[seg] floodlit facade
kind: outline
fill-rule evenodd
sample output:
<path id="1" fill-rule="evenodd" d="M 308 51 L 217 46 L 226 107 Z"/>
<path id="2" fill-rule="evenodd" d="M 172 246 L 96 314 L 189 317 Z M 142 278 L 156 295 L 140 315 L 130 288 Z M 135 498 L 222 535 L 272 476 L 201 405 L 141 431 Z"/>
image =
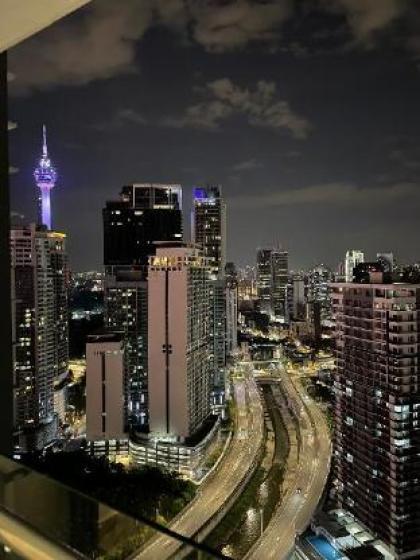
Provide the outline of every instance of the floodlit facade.
<path id="1" fill-rule="evenodd" d="M 420 478 L 420 375 L 419 364 L 420 342 L 420 285 L 372 283 L 331 284 L 336 330 L 335 417 L 334 450 L 334 484 L 338 505 L 349 511 L 374 534 L 385 541 L 398 559 L 417 558 L 420 554 Z"/>
<path id="2" fill-rule="evenodd" d="M 99 451 L 105 453 L 116 452 L 117 441 L 127 440 L 126 431 L 126 402 L 124 352 L 124 338 L 121 333 L 105 333 L 97 335 L 89 335 L 86 347 L 86 437 L 91 446 L 92 451 L 97 455 Z"/>
<path id="3" fill-rule="evenodd" d="M 48 153 L 46 133 L 46 126 L 43 124 L 43 136 L 42 155 L 34 172 L 34 177 L 38 188 L 40 192 L 38 202 L 38 225 L 44 225 L 49 231 L 52 227 L 51 191 L 55 186 L 58 176 L 55 168 L 52 163 Z"/>
<path id="4" fill-rule="evenodd" d="M 353 282 L 353 270 L 359 263 L 363 263 L 365 259 L 363 251 L 353 249 L 346 252 L 345 263 L 345 282 Z"/>
<path id="5" fill-rule="evenodd" d="M 210 358 L 211 346 L 209 317 L 210 305 L 208 276 L 209 272 L 208 262 L 197 249 L 185 246 L 173 247 L 163 245 L 149 261 L 148 282 L 148 353 L 150 432 L 159 439 L 185 440 L 199 430 L 210 414 Z"/>
<path id="6" fill-rule="evenodd" d="M 54 383 L 68 375 L 68 321 L 66 236 L 61 233 L 49 231 L 32 226 L 13 228 L 11 232 L 12 324 L 15 385 L 15 429 L 19 437 L 19 445 L 24 450 L 40 449 L 56 437 L 57 425 L 57 415 L 54 409 Z"/>

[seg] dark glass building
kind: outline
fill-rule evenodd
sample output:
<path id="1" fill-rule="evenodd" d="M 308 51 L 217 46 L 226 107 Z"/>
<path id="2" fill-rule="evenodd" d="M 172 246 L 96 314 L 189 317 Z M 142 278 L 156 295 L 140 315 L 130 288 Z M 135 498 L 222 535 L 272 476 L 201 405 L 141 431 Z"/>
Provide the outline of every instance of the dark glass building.
<path id="1" fill-rule="evenodd" d="M 182 193 L 180 185 L 142 184 L 134 184 L 122 188 L 119 201 L 108 201 L 103 211 L 104 237 L 104 266 L 121 265 L 147 265 L 149 256 L 155 253 L 154 242 L 159 241 L 182 241 Z"/>

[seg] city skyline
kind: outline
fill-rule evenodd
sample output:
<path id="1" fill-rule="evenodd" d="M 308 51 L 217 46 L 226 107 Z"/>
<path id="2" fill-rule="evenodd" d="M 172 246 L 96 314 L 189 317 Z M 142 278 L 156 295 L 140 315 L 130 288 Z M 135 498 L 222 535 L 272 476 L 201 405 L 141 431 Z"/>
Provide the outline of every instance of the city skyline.
<path id="1" fill-rule="evenodd" d="M 223 8 L 218 15 L 227 24 L 223 32 L 217 33 L 211 8 L 185 15 L 176 1 L 150 19 L 135 2 L 127 1 L 118 14 L 118 25 L 109 25 L 115 15 L 112 3 L 104 1 L 82 9 L 67 20 L 43 32 L 10 53 L 11 89 L 10 114 L 19 126 L 11 137 L 11 163 L 21 171 L 12 176 L 12 211 L 34 217 L 32 171 L 42 122 L 48 124 L 49 140 L 60 175 L 54 204 L 58 227 L 69 232 L 72 268 L 82 271 L 100 264 L 101 228 L 99 209 L 119 186 L 135 181 L 175 181 L 186 186 L 185 201 L 191 200 L 187 189 L 207 184 L 221 184 L 229 209 L 228 259 L 243 264 L 255 261 L 253 249 L 281 242 L 290 254 L 292 268 L 308 267 L 322 261 L 333 267 L 349 247 L 358 247 L 370 254 L 391 249 L 403 261 L 418 259 L 413 230 L 417 227 L 415 207 L 418 200 L 418 120 L 416 108 L 420 85 L 416 49 L 416 12 L 411 3 L 367 3 L 365 10 L 356 7 L 357 2 L 336 2 L 335 9 L 325 7 L 328 3 L 308 3 L 300 10 L 290 2 L 270 2 L 267 8 L 233 10 L 230 21 Z M 84 57 L 67 58 L 66 41 L 70 31 L 83 29 L 94 47 L 115 46 L 115 57 Z M 79 202 L 77 226 L 73 214 L 75 198 Z M 29 50 L 37 55 L 27 64 Z M 58 56 L 50 52 L 53 39 Z M 171 82 L 171 93 L 168 97 L 166 83 Z M 258 29 L 250 24 L 257 18 Z M 59 61 L 69 60 L 67 67 Z"/>

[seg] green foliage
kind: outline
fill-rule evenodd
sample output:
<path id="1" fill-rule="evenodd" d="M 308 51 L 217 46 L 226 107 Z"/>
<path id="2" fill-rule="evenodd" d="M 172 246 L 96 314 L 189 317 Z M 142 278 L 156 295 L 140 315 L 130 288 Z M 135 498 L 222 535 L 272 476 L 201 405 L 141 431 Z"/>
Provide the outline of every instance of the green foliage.
<path id="1" fill-rule="evenodd" d="M 83 450 L 71 453 L 49 453 L 44 456 L 29 456 L 25 461 L 29 466 L 46 474 L 122 512 L 134 517 L 143 517 L 155 519 L 157 510 L 164 519 L 169 520 L 177 514 L 195 495 L 195 484 L 181 478 L 175 473 L 152 467 L 144 467 L 127 470 L 120 464 L 110 463 L 105 457 L 97 458 L 90 457 Z"/>

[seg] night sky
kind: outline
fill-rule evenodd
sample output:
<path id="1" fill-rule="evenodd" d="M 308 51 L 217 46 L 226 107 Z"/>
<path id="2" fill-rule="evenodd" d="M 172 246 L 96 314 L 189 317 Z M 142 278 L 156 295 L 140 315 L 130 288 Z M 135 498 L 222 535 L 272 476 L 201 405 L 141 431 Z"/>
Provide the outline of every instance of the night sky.
<path id="1" fill-rule="evenodd" d="M 398 262 L 420 260 L 420 6 L 417 0 L 317 0 L 239 1 L 161 0 L 97 0 L 10 52 L 10 118 L 19 125 L 10 135 L 11 164 L 20 170 L 11 177 L 12 211 L 32 221 L 36 214 L 36 190 L 32 173 L 41 149 L 41 124 L 47 124 L 50 154 L 60 177 L 53 195 L 55 226 L 68 233 L 71 265 L 75 271 L 100 268 L 102 260 L 102 234 L 101 211 L 106 200 L 117 196 L 122 185 L 132 182 L 180 182 L 184 187 L 184 202 L 187 210 L 192 186 L 204 183 L 221 183 L 228 205 L 228 258 L 239 264 L 254 263 L 257 246 L 280 244 L 289 251 L 293 268 L 307 267 L 323 262 L 335 267 L 348 248 L 361 248 L 372 258 L 377 251 L 394 251 Z"/>

